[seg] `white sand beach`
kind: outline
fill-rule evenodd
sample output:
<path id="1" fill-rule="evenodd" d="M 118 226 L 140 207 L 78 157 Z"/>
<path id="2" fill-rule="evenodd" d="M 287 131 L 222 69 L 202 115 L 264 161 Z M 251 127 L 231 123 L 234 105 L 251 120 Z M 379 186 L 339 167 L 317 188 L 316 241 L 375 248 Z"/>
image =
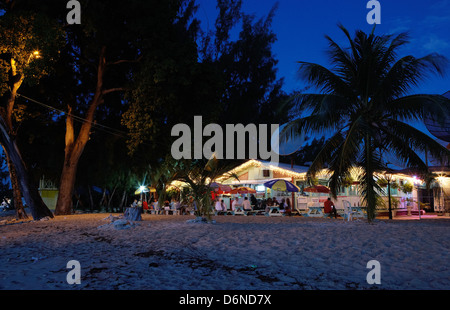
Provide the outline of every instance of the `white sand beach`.
<path id="1" fill-rule="evenodd" d="M 109 214 L 82 214 L 70 216 L 58 216 L 50 220 L 18 222 L 7 217 L 0 218 L 0 266 L 0 290 L 114 290 L 348 290 L 383 289 L 396 290 L 450 290 L 450 218 L 411 220 L 377 220 L 372 225 L 363 220 L 348 222 L 341 219 L 319 219 L 299 217 L 232 216 L 215 216 L 215 224 L 193 223 L 187 221 L 194 216 L 154 215 L 143 214 L 143 220 L 126 229 L 116 229 Z M 66 265 L 69 260 L 78 260 L 81 266 L 81 284 L 68 285 L 66 278 L 69 271 Z M 369 271 L 366 264 L 371 260 L 379 261 L 381 268 L 381 284 L 367 284 L 366 277 Z"/>

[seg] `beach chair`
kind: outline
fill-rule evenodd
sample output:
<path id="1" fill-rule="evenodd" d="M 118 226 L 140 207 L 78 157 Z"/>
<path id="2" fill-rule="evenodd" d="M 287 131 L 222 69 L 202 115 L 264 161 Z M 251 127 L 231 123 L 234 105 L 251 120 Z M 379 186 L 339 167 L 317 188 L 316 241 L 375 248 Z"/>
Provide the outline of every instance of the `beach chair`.
<path id="1" fill-rule="evenodd" d="M 353 220 L 353 216 L 357 213 L 351 209 L 351 203 L 349 201 L 343 200 L 344 212 L 344 220 L 347 219 L 347 221 Z"/>

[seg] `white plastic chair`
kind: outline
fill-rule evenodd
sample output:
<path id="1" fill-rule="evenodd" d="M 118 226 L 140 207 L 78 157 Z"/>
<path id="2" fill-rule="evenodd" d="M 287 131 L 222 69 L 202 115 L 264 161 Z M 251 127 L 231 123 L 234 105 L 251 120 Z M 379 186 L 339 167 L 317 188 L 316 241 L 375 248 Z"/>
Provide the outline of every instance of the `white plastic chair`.
<path id="1" fill-rule="evenodd" d="M 347 219 L 347 221 L 353 220 L 353 215 L 357 213 L 351 209 L 351 203 L 349 201 L 343 200 L 344 212 L 344 219 Z"/>

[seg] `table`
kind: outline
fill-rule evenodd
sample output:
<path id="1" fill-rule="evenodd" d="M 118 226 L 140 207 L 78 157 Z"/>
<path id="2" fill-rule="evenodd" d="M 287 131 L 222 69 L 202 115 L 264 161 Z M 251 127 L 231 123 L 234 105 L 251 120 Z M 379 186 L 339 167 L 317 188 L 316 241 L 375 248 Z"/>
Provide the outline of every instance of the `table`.
<path id="1" fill-rule="evenodd" d="M 282 216 L 284 215 L 280 212 L 280 208 L 277 206 L 269 206 L 269 212 L 265 215 L 270 216 Z"/>
<path id="2" fill-rule="evenodd" d="M 235 206 L 235 208 L 233 212 L 233 215 L 246 215 L 243 209 L 243 206 Z"/>
<path id="3" fill-rule="evenodd" d="M 307 212 L 306 216 L 311 217 L 324 217 L 323 207 L 314 206 L 310 206 L 309 208 L 308 206 L 308 214 Z"/>

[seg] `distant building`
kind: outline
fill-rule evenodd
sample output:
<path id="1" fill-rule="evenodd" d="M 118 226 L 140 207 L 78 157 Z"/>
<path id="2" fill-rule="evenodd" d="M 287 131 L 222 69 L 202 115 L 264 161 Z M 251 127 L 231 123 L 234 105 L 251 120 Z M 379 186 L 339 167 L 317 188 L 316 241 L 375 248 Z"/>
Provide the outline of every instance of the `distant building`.
<path id="1" fill-rule="evenodd" d="M 247 186 L 257 190 L 255 196 L 260 199 L 264 198 L 277 197 L 277 200 L 294 197 L 294 202 L 297 207 L 303 206 L 311 202 L 318 206 L 322 206 L 324 201 L 329 197 L 329 194 L 307 193 L 290 193 L 273 191 L 263 185 L 264 183 L 274 179 L 284 179 L 292 182 L 301 188 L 305 187 L 306 174 L 308 167 L 280 163 L 278 166 L 271 165 L 268 161 L 250 160 L 228 172 L 234 173 L 239 177 L 239 181 L 234 178 L 224 177 L 218 179 L 217 182 L 235 187 L 242 186 Z M 399 209 L 406 211 L 408 205 L 413 205 L 413 210 L 418 210 L 420 202 L 427 203 L 427 211 L 444 211 L 446 206 L 450 211 L 450 172 L 448 167 L 436 167 L 432 169 L 438 176 L 438 182 L 443 188 L 439 191 L 434 190 L 434 194 L 431 194 L 431 198 L 424 193 L 426 187 L 421 180 L 416 177 L 409 170 L 399 171 L 392 174 L 392 183 L 396 184 L 391 186 L 391 197 L 399 201 Z M 343 209 L 343 200 L 349 201 L 353 205 L 362 205 L 361 197 L 358 192 L 357 172 L 356 168 L 353 174 L 354 182 L 340 189 L 335 204 L 338 209 Z M 318 176 L 318 183 L 322 185 L 328 186 L 329 176 L 324 169 Z M 405 183 L 410 183 L 412 186 L 412 193 L 405 193 L 400 190 Z M 387 195 L 383 197 L 387 209 Z M 421 210 L 423 210 L 424 205 L 421 205 Z M 438 198 L 436 194 L 440 194 Z M 428 200 L 424 202 L 424 198 Z"/>

